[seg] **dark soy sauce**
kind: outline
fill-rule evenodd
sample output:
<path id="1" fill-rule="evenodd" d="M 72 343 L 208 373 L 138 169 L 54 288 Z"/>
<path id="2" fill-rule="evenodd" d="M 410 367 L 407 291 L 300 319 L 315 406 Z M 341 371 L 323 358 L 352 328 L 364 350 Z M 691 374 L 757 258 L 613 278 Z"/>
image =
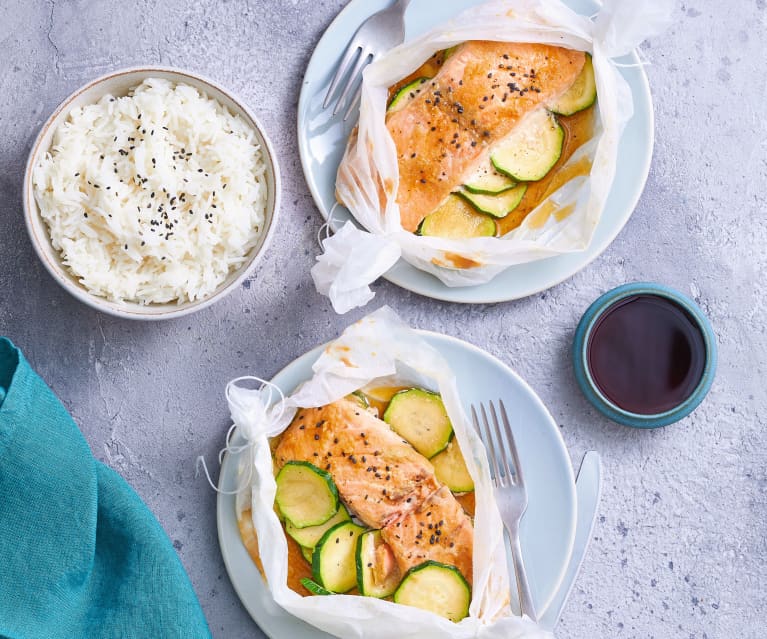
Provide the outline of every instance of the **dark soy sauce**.
<path id="1" fill-rule="evenodd" d="M 697 324 L 684 309 L 668 299 L 653 295 L 638 295 L 618 302 L 605 311 L 592 330 L 587 348 L 590 373 L 597 386 L 609 401 L 626 411 L 646 415 L 663 413 L 678 406 L 690 397 L 701 380 L 706 362 L 706 350 L 704 338 Z"/>

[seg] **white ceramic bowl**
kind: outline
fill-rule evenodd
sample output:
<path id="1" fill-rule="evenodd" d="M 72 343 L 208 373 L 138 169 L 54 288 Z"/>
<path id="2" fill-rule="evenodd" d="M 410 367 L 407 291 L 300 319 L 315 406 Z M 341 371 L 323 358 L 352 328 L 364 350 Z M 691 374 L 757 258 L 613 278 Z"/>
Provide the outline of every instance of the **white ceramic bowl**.
<path id="1" fill-rule="evenodd" d="M 235 289 L 248 277 L 267 248 L 276 225 L 280 201 L 280 182 L 278 162 L 271 144 L 258 120 L 243 102 L 212 81 L 187 71 L 164 67 L 142 67 L 115 71 L 92 81 L 69 96 L 54 112 L 42 128 L 33 146 L 27 163 L 23 191 L 23 202 L 26 226 L 34 248 L 45 267 L 59 284 L 80 301 L 98 310 L 119 317 L 143 320 L 157 320 L 174 318 L 189 314 L 211 305 Z M 258 243 L 251 251 L 246 262 L 237 270 L 232 272 L 213 294 L 203 299 L 192 302 L 141 305 L 130 302 L 115 302 L 89 293 L 62 262 L 59 252 L 53 248 L 47 226 L 42 218 L 34 195 L 32 173 L 40 155 L 49 150 L 55 131 L 74 108 L 96 102 L 106 94 L 122 96 L 149 77 L 163 78 L 173 82 L 191 85 L 222 104 L 252 127 L 264 156 L 268 194 L 264 226 Z"/>

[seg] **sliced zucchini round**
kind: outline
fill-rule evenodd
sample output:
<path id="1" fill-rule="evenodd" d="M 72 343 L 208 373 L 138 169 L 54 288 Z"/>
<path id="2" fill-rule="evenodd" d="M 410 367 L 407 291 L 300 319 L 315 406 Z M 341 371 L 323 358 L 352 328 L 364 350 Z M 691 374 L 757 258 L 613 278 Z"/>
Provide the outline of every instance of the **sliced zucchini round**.
<path id="1" fill-rule="evenodd" d="M 399 586 L 399 574 L 397 570 L 386 571 L 384 566 L 380 565 L 379 554 L 377 550 L 383 543 L 380 530 L 371 530 L 363 533 L 358 538 L 356 554 L 357 584 L 359 592 L 365 596 L 380 598 L 391 596 Z"/>
<path id="2" fill-rule="evenodd" d="M 468 583 L 461 573 L 453 566 L 433 561 L 427 561 L 411 569 L 407 574 L 394 594 L 395 603 L 412 606 L 435 613 L 452 621 L 457 622 L 468 616 L 471 599 L 471 589 Z"/>
<path id="3" fill-rule="evenodd" d="M 440 453 L 430 460 L 434 468 L 437 479 L 448 487 L 453 493 L 462 493 L 474 491 L 474 485 L 473 480 L 467 469 L 464 458 L 457 442 L 454 438 L 445 450 Z"/>
<path id="4" fill-rule="evenodd" d="M 584 110 L 590 107 L 596 102 L 597 96 L 597 90 L 591 55 L 587 54 L 583 69 L 567 92 L 549 106 L 549 110 L 557 114 L 564 116 L 569 116 Z"/>
<path id="5" fill-rule="evenodd" d="M 362 408 L 367 409 L 371 406 L 366 395 L 360 391 L 355 391 L 346 397 L 351 401 L 353 401 L 359 404 Z"/>
<path id="6" fill-rule="evenodd" d="M 477 212 L 474 208 L 457 195 L 450 195 L 442 205 L 422 221 L 418 231 L 418 235 L 456 239 L 465 239 L 477 237 L 492 237 L 496 235 L 497 227 L 493 218 Z"/>
<path id="7" fill-rule="evenodd" d="M 312 548 L 301 546 L 301 551 L 302 555 L 307 562 L 311 565 L 312 564 L 313 548 Z"/>
<path id="8" fill-rule="evenodd" d="M 308 462 L 300 461 L 290 461 L 285 464 L 276 477 L 277 490 L 275 500 L 286 521 L 291 523 L 294 528 L 305 528 L 324 524 L 337 513 L 340 501 L 337 489 L 330 474 Z"/>
<path id="9" fill-rule="evenodd" d="M 383 416 L 384 421 L 390 425 L 393 430 L 411 444 L 419 453 L 428 458 L 432 457 L 447 447 L 453 435 L 453 428 L 444 405 L 439 394 L 417 388 L 413 388 L 395 394 Z"/>
<path id="10" fill-rule="evenodd" d="M 278 518 L 281 522 L 285 522 L 285 518 L 281 511 L 280 510 L 276 500 L 275 501 L 273 507 L 273 509 Z"/>
<path id="11" fill-rule="evenodd" d="M 394 113 L 404 108 L 410 100 L 414 99 L 420 92 L 423 85 L 431 79 L 431 78 L 422 77 L 415 80 L 402 87 L 394 96 L 391 100 L 387 109 L 387 113 Z"/>
<path id="12" fill-rule="evenodd" d="M 366 529 L 351 522 L 343 522 L 328 530 L 318 543 L 314 551 L 312 561 L 312 571 L 314 579 L 317 583 L 327 590 L 334 593 L 343 593 L 353 589 L 357 582 L 356 565 L 356 550 L 358 538 Z"/>
<path id="13" fill-rule="evenodd" d="M 450 58 L 456 51 L 460 45 L 455 45 L 445 50 L 444 51 L 444 55 L 443 60 L 446 60 Z"/>
<path id="14" fill-rule="evenodd" d="M 459 191 L 458 194 L 470 203 L 478 212 L 486 214 L 499 219 L 505 217 L 519 206 L 527 190 L 527 184 L 520 184 L 515 187 L 502 193 L 495 195 L 486 195 L 473 193 L 466 191 Z"/>
<path id="15" fill-rule="evenodd" d="M 311 593 L 314 595 L 330 595 L 334 594 L 310 579 L 306 578 L 302 578 L 300 581 L 303 586 Z"/>
<path id="16" fill-rule="evenodd" d="M 509 190 L 515 187 L 517 183 L 507 176 L 496 171 L 490 162 L 479 168 L 472 177 L 465 181 L 464 187 L 468 192 L 484 195 L 495 195 Z"/>
<path id="17" fill-rule="evenodd" d="M 491 161 L 496 170 L 519 182 L 537 181 L 545 177 L 558 161 L 562 152 L 565 134 L 563 129 L 554 116 L 545 109 L 539 109 L 531 114 L 506 138 L 491 152 Z"/>
<path id="18" fill-rule="evenodd" d="M 302 528 L 298 528 L 289 522 L 285 522 L 285 530 L 301 547 L 314 548 L 327 530 L 340 523 L 351 520 L 349 513 L 342 503 L 335 514 L 328 520 L 324 523 L 317 526 L 313 526 Z"/>

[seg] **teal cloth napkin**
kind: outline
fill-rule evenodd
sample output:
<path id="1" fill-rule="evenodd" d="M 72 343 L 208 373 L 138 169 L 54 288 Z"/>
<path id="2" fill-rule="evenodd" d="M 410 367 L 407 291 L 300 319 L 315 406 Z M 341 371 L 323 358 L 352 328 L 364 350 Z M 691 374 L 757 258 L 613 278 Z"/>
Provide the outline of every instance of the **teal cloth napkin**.
<path id="1" fill-rule="evenodd" d="M 11 639 L 194 639 L 211 637 L 193 588 L 165 532 L 139 497 L 119 475 L 96 460 L 69 414 L 9 340 L 0 337 L 0 637 Z"/>

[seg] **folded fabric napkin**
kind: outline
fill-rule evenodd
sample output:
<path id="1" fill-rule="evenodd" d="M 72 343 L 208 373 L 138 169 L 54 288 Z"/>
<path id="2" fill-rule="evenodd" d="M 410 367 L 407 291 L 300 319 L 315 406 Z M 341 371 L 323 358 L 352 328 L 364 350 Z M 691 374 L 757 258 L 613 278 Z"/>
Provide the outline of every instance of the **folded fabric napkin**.
<path id="1" fill-rule="evenodd" d="M 165 532 L 134 491 L 118 474 L 96 460 L 71 417 L 10 341 L 0 337 L 0 637 L 11 639 L 194 639 L 211 637 L 193 588 Z"/>

